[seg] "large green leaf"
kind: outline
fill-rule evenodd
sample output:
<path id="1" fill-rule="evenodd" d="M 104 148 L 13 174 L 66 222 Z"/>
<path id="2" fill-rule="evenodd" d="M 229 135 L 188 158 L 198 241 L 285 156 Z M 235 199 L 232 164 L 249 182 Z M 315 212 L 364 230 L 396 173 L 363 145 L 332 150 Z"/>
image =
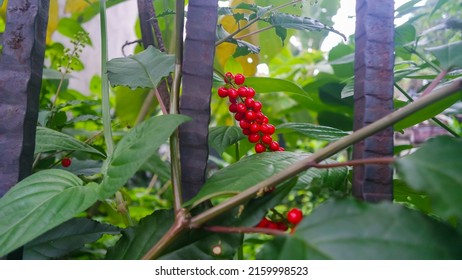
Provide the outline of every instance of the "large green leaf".
<path id="1" fill-rule="evenodd" d="M 399 174 L 406 183 L 415 190 L 423 192 L 429 195 L 432 207 L 433 213 L 443 218 L 448 219 L 453 218 L 462 219 L 462 209 L 459 204 L 462 200 L 462 148 L 462 139 L 445 136 L 442 136 L 431 139 L 418 150 L 412 154 L 396 162 L 397 169 Z"/>
<path id="2" fill-rule="evenodd" d="M 121 139 L 114 150 L 112 157 L 107 160 L 103 173 L 105 175 L 99 193 L 101 200 L 112 195 L 132 177 L 140 168 L 155 152 L 161 144 L 165 143 L 168 138 L 179 125 L 189 120 L 189 117 L 180 115 L 164 115 L 153 117 L 143 122 L 135 127 Z"/>
<path id="3" fill-rule="evenodd" d="M 96 221 L 84 218 L 74 218 L 52 229 L 31 241 L 24 246 L 23 255 L 23 259 L 30 259 L 34 260 L 45 259 L 54 259 L 62 257 L 71 253 L 78 249 L 82 248 L 85 244 L 93 242 L 99 239 L 104 234 L 118 234 L 121 230 L 114 226 L 107 224 L 103 224 Z"/>
<path id="4" fill-rule="evenodd" d="M 222 154 L 226 148 L 236 143 L 240 140 L 246 137 L 242 132 L 241 129 L 235 126 L 220 126 L 218 127 L 214 127 L 210 128 L 209 133 L 208 141 L 213 148 L 220 154 Z"/>
<path id="5" fill-rule="evenodd" d="M 282 134 L 294 132 L 304 135 L 317 140 L 334 141 L 339 139 L 349 134 L 344 131 L 335 128 L 324 126 L 316 125 L 308 123 L 285 123 L 276 127 L 278 133 L 282 133 Z"/>
<path id="6" fill-rule="evenodd" d="M 41 153 L 53 151 L 80 151 L 92 153 L 100 155 L 105 158 L 105 156 L 103 153 L 89 145 L 74 138 L 73 137 L 55 130 L 44 127 L 37 127 L 36 136 L 36 140 L 35 153 Z"/>
<path id="7" fill-rule="evenodd" d="M 116 86 L 120 85 L 132 88 L 140 87 L 145 88 L 155 88 L 161 80 L 162 78 L 167 76 L 173 71 L 174 61 L 174 56 L 162 52 L 149 45 L 147 49 L 135 55 L 121 58 L 116 58 L 109 61 L 107 65 L 108 69 L 108 77 L 112 86 Z"/>
<path id="8" fill-rule="evenodd" d="M 462 236 L 453 228 L 414 211 L 398 205 L 388 203 L 370 204 L 349 199 L 340 201 L 329 201 L 317 208 L 297 226 L 295 233 L 291 236 L 277 238 L 264 247 L 257 257 L 261 259 L 458 259 L 462 258 Z"/>
<path id="9" fill-rule="evenodd" d="M 288 80 L 282 79 L 273 78 L 265 77 L 247 77 L 245 81 L 246 85 L 254 88 L 257 93 L 263 93 L 284 92 L 293 93 L 301 95 L 308 98 L 308 94 L 298 85 Z"/>
<path id="10" fill-rule="evenodd" d="M 123 125 L 127 125 L 134 126 L 140 112 L 144 104 L 149 93 L 149 89 L 143 88 L 138 88 L 134 90 L 127 87 L 115 87 L 113 91 L 115 95 L 115 113 L 116 115 Z M 149 108 L 147 116 L 150 116 L 154 111 L 158 105 L 156 97 L 151 104 Z"/>
<path id="11" fill-rule="evenodd" d="M 165 234 L 172 224 L 174 220 L 174 215 L 172 211 L 166 210 L 160 210 L 140 220 L 139 224 L 135 227 L 127 228 L 122 231 L 122 236 L 114 247 L 110 248 L 105 258 L 113 260 L 117 259 L 134 260 L 139 259 Z"/>
<path id="12" fill-rule="evenodd" d="M 449 70 L 453 68 L 462 68 L 462 41 L 452 43 L 427 49 L 429 51 L 439 60 L 440 66 L 444 69 Z"/>
<path id="13" fill-rule="evenodd" d="M 185 206 L 195 206 L 208 199 L 224 195 L 234 195 L 260 182 L 297 161 L 307 156 L 307 154 L 302 154 L 290 152 L 265 152 L 267 153 L 256 154 L 246 157 L 235 163 L 214 173 L 211 177 L 209 177 L 197 195 L 186 203 Z"/>
<path id="14" fill-rule="evenodd" d="M 73 174 L 67 171 L 54 169 L 55 170 L 46 170 L 38 172 L 26 178 L 17 184 L 0 199 L 0 245 L 0 256 L 4 255 L 16 248 L 21 246 L 40 235 L 73 217 L 90 206 L 97 201 L 97 185 L 93 183 L 84 186 L 82 180 Z"/>
<path id="15" fill-rule="evenodd" d="M 462 98 L 462 92 L 452 95 L 434 103 L 415 113 L 403 119 L 394 125 L 394 129 L 397 131 L 402 130 L 408 127 L 412 126 L 421 122 L 429 119 L 439 114 L 449 107 Z"/>

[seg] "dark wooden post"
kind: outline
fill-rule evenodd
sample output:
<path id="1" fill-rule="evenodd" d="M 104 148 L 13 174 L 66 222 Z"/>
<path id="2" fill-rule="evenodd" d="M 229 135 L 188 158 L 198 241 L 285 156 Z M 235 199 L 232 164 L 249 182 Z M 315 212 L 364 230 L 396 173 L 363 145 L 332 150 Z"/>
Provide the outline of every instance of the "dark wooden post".
<path id="1" fill-rule="evenodd" d="M 180 113 L 192 117 L 193 120 L 180 126 L 179 130 L 180 140 L 180 148 L 182 175 L 182 195 L 185 200 L 192 198 L 199 190 L 205 181 L 206 171 L 208 156 L 208 127 L 210 119 L 210 103 L 212 83 L 213 67 L 213 62 L 215 51 L 215 43 L 218 1 L 214 0 L 189 0 L 188 13 L 186 28 L 186 38 L 184 48 L 183 75 L 183 93 L 180 104 Z"/>
<path id="2" fill-rule="evenodd" d="M 0 150 L 2 154 L 0 158 L 0 197 L 19 181 L 31 174 L 35 142 L 35 138 L 39 104 L 39 97 L 41 84 L 45 45 L 45 39 L 49 8 L 49 0 L 9 0 L 7 10 L 7 18 L 6 29 L 3 35 L 3 52 L 0 62 Z"/>
<path id="3" fill-rule="evenodd" d="M 393 77 L 394 55 L 394 0 L 356 0 L 356 31 L 355 38 L 356 42 L 355 57 L 355 118 L 354 129 L 356 130 L 392 112 L 393 108 Z M 393 196 L 392 181 L 392 168 L 387 165 L 367 165 L 363 166 L 355 166 L 353 172 L 353 195 L 364 200 L 374 202 L 385 200 L 392 200 Z M 353 158 L 358 159 L 389 156 L 393 156 L 393 130 L 391 127 L 354 145 Z"/>

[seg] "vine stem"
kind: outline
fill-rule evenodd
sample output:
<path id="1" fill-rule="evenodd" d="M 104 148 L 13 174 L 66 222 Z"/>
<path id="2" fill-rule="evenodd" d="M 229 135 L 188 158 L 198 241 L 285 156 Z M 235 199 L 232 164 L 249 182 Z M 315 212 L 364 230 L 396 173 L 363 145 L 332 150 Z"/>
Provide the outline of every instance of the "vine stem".
<path id="1" fill-rule="evenodd" d="M 456 79 L 450 84 L 434 90 L 433 94 L 429 94 L 406 106 L 366 126 L 312 154 L 311 156 L 299 161 L 248 189 L 221 203 L 193 217 L 190 223 L 190 228 L 195 228 L 199 227 L 204 223 L 235 207 L 252 198 L 264 187 L 277 185 L 291 178 L 301 172 L 339 152 L 355 143 L 388 127 L 435 102 L 445 98 L 461 90 L 462 90 L 462 79 Z"/>
<path id="2" fill-rule="evenodd" d="M 235 31 L 224 38 L 219 40 L 215 43 L 216 46 L 222 43 L 227 41 L 243 30 L 247 28 L 262 18 L 262 15 L 259 15 L 242 27 L 239 28 Z M 271 13 L 272 12 L 283 8 L 288 6 L 293 5 L 299 2 L 302 2 L 302 0 L 295 0 L 290 2 L 289 2 L 273 8 L 268 10 L 265 14 Z"/>
<path id="3" fill-rule="evenodd" d="M 108 55 L 107 50 L 107 33 L 106 10 L 106 0 L 100 0 L 100 18 L 101 40 L 101 63 L 102 95 L 102 111 L 103 125 L 104 135 L 106 146 L 107 151 L 106 152 L 108 159 L 112 154 L 114 149 L 114 145 L 112 137 L 112 131 L 110 111 L 109 90 L 109 86 L 107 68 Z"/>
<path id="4" fill-rule="evenodd" d="M 383 158 L 371 158 L 352 160 L 344 162 L 333 163 L 329 164 L 322 164 L 314 163 L 308 166 L 309 167 L 320 169 L 334 168 L 338 167 L 351 166 L 363 165 L 368 164 L 393 164 L 396 159 L 393 157 L 385 157 Z"/>
<path id="5" fill-rule="evenodd" d="M 209 231 L 221 233 L 259 233 L 277 236 L 282 235 L 287 235 L 287 233 L 283 231 L 275 229 L 262 228 L 252 227 L 236 227 L 216 226 L 206 226 L 208 227 L 204 227 L 204 229 Z"/>
<path id="6" fill-rule="evenodd" d="M 174 75 L 170 106 L 170 114 L 179 114 L 179 101 L 182 73 L 183 47 L 184 12 L 184 0 L 176 0 L 176 39 L 175 60 Z M 180 159 L 179 136 L 179 131 L 177 128 L 170 138 L 171 169 L 174 204 L 174 208 L 175 212 L 180 211 L 182 203 L 181 186 L 181 164 Z"/>

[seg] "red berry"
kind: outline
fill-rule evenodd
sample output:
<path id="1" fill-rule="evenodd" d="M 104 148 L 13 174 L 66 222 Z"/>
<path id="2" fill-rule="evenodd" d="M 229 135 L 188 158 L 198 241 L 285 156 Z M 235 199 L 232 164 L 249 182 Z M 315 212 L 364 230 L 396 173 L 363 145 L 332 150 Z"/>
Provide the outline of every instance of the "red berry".
<path id="1" fill-rule="evenodd" d="M 261 132 L 265 134 L 271 135 L 275 132 L 275 128 L 274 126 L 270 124 L 265 124 L 265 123 L 261 125 Z"/>
<path id="2" fill-rule="evenodd" d="M 224 79 L 225 83 L 230 83 L 234 78 L 233 74 L 231 72 L 227 72 L 225 75 Z"/>
<path id="3" fill-rule="evenodd" d="M 242 129 L 250 128 L 251 127 L 251 123 L 246 120 L 244 120 L 244 119 L 240 121 L 239 124 Z"/>
<path id="4" fill-rule="evenodd" d="M 270 221 L 266 227 L 266 228 L 273 229 L 279 229 L 278 225 L 279 224 L 271 221 Z"/>
<path id="5" fill-rule="evenodd" d="M 228 94 L 230 98 L 234 98 L 234 99 L 238 97 L 238 91 L 236 89 L 232 88 L 228 89 Z"/>
<path id="6" fill-rule="evenodd" d="M 286 224 L 282 222 L 278 222 L 277 225 L 279 230 L 284 231 L 285 231 L 289 228 L 288 227 Z"/>
<path id="7" fill-rule="evenodd" d="M 266 147 L 262 144 L 261 143 L 257 143 L 255 146 L 255 149 L 256 153 L 261 153 L 266 151 Z"/>
<path id="8" fill-rule="evenodd" d="M 280 147 L 278 151 L 282 152 L 286 150 L 282 147 Z"/>
<path id="9" fill-rule="evenodd" d="M 270 150 L 273 151 L 278 151 L 280 147 L 278 142 L 276 141 L 272 141 L 269 146 Z"/>
<path id="10" fill-rule="evenodd" d="M 218 90 L 218 95 L 223 98 L 228 96 L 228 89 L 227 89 L 224 87 L 220 87 Z"/>
<path id="11" fill-rule="evenodd" d="M 251 123 L 253 124 L 250 124 L 249 128 L 252 133 L 258 133 L 260 130 L 260 125 L 256 123 Z"/>
<path id="12" fill-rule="evenodd" d="M 243 87 L 239 87 L 238 92 L 239 96 L 244 98 L 245 96 L 246 98 L 247 94 L 248 91 L 246 87 L 242 86 Z"/>
<path id="13" fill-rule="evenodd" d="M 271 223 L 273 223 L 265 217 L 257 224 L 256 228 L 257 227 L 261 228 L 265 228 Z"/>
<path id="14" fill-rule="evenodd" d="M 260 139 L 260 135 L 258 134 L 250 134 L 248 137 L 249 142 L 253 143 L 257 143 Z"/>
<path id="15" fill-rule="evenodd" d="M 247 111 L 247 108 L 246 107 L 243 103 L 239 103 L 238 105 L 237 103 L 237 112 L 239 113 L 243 113 L 244 115 Z"/>
<path id="16" fill-rule="evenodd" d="M 252 98 L 255 96 L 255 91 L 252 87 L 248 87 L 247 90 L 247 97 Z"/>
<path id="17" fill-rule="evenodd" d="M 271 144 L 273 140 L 272 139 L 271 135 L 268 135 L 266 134 L 262 136 L 262 142 L 269 145 L 270 144 Z"/>
<path id="18" fill-rule="evenodd" d="M 234 79 L 236 84 L 239 85 L 243 84 L 245 81 L 245 76 L 239 73 L 235 75 Z"/>
<path id="19" fill-rule="evenodd" d="M 295 225 L 297 225 L 303 218 L 303 214 L 301 210 L 297 208 L 292 208 L 287 214 L 287 220 L 291 223 Z"/>
<path id="20" fill-rule="evenodd" d="M 245 105 L 249 108 L 253 108 L 255 103 L 256 103 L 253 98 L 246 98 L 245 103 Z"/>
<path id="21" fill-rule="evenodd" d="M 237 104 L 233 103 L 229 105 L 229 111 L 232 113 L 236 113 L 237 111 Z"/>
<path id="22" fill-rule="evenodd" d="M 234 117 L 236 119 L 234 120 L 240 121 L 244 119 L 245 115 L 244 113 L 238 113 L 240 112 L 236 113 Z"/>
<path id="23" fill-rule="evenodd" d="M 246 128 L 242 129 L 243 134 L 248 136 L 248 135 L 252 134 L 252 133 L 249 128 Z"/>
<path id="24" fill-rule="evenodd" d="M 66 157 L 62 159 L 61 164 L 63 167 L 68 167 L 70 166 L 72 162 L 70 158 L 69 158 Z"/>
<path id="25" fill-rule="evenodd" d="M 252 106 L 254 111 L 258 112 L 261 111 L 262 107 L 262 103 L 261 103 L 257 101 L 256 100 L 253 104 L 253 106 Z"/>
<path id="26" fill-rule="evenodd" d="M 237 104 L 237 99 L 235 98 L 229 97 L 229 102 L 233 104 Z"/>
<path id="27" fill-rule="evenodd" d="M 245 114 L 245 118 L 250 121 L 252 121 L 256 119 L 256 113 L 252 111 L 247 111 Z"/>

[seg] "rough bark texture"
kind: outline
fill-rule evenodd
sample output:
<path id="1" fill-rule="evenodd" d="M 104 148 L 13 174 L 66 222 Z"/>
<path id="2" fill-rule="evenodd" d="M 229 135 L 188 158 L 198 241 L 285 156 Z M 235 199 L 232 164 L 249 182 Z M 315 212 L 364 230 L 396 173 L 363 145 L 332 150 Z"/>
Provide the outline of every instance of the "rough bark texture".
<path id="1" fill-rule="evenodd" d="M 45 39 L 49 7 L 49 1 L 43 0 L 9 0 L 7 10 L 7 20 L 6 29 L 3 35 L 3 52 L 0 62 L 0 150 L 2 154 L 0 161 L 0 197 L 19 181 L 31 173 L 35 143 L 35 136 L 39 105 L 39 97 L 41 84 L 45 45 Z"/>
<path id="2" fill-rule="evenodd" d="M 377 120 L 393 111 L 393 85 L 394 45 L 394 0 L 356 0 L 356 33 L 355 38 L 356 42 L 355 59 L 355 117 L 354 130 L 358 129 Z M 373 202 L 384 200 L 391 200 L 393 196 L 392 183 L 392 168 L 387 165 L 366 165 L 355 167 L 353 173 L 353 194 L 358 198 Z M 374 157 L 393 156 L 393 129 L 391 127 L 354 145 L 353 158 L 358 159 Z"/>
<path id="3" fill-rule="evenodd" d="M 213 70 L 213 61 L 215 50 L 215 37 L 217 17 L 217 0 L 189 0 L 188 13 L 186 28 L 186 38 L 184 48 L 183 75 L 183 92 L 180 103 L 180 113 L 192 117 L 192 121 L 180 126 L 180 146 L 182 177 L 182 191 L 183 199 L 187 200 L 194 196 L 205 182 L 206 171 L 208 156 L 208 127 L 210 119 L 210 104 Z"/>

